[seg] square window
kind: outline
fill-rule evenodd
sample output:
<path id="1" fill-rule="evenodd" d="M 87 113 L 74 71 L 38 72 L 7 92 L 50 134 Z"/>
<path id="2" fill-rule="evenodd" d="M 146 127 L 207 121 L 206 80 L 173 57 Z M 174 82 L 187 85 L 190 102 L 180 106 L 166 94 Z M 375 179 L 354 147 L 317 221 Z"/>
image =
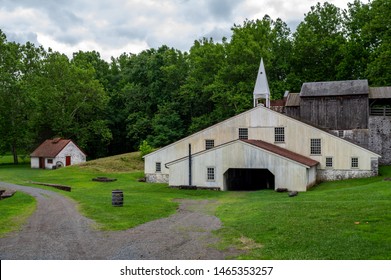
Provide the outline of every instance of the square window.
<path id="1" fill-rule="evenodd" d="M 358 168 L 359 166 L 359 162 L 358 157 L 352 157 L 351 160 L 351 168 Z"/>
<path id="2" fill-rule="evenodd" d="M 274 131 L 275 133 L 275 142 L 278 143 L 284 143 L 285 141 L 285 131 L 284 127 L 275 127 Z"/>
<path id="3" fill-rule="evenodd" d="M 53 159 L 47 159 L 47 163 L 49 164 L 53 164 Z"/>
<path id="4" fill-rule="evenodd" d="M 210 139 L 206 139 L 208 140 L 205 140 L 205 148 L 206 150 L 211 149 L 214 147 L 214 140 Z"/>
<path id="5" fill-rule="evenodd" d="M 338 133 L 338 137 L 343 138 L 344 136 L 344 130 L 339 130 Z"/>
<path id="6" fill-rule="evenodd" d="M 248 128 L 239 128 L 239 139 L 248 139 Z"/>
<path id="7" fill-rule="evenodd" d="M 313 155 L 321 155 L 321 139 L 311 139 L 310 144 L 311 144 L 310 147 L 310 154 Z"/>
<path id="8" fill-rule="evenodd" d="M 161 172 L 161 162 L 156 162 L 156 172 Z"/>
<path id="9" fill-rule="evenodd" d="M 215 168 L 213 167 L 207 167 L 207 181 L 215 181 Z"/>
<path id="10" fill-rule="evenodd" d="M 333 166 L 333 158 L 331 157 L 326 157 L 326 163 L 325 163 L 327 168 L 332 168 Z"/>

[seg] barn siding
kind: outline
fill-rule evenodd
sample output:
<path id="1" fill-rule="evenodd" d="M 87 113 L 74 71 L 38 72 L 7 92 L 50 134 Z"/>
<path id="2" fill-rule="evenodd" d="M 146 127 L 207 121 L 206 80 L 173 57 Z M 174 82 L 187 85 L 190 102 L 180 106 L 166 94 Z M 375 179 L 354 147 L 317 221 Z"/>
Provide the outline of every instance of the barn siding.
<path id="1" fill-rule="evenodd" d="M 300 119 L 314 124 L 314 125 L 329 129 L 338 130 L 361 129 L 368 129 L 368 123 L 369 111 L 368 97 L 364 95 L 357 95 L 353 96 L 340 96 L 332 97 L 328 96 L 310 97 L 301 97 L 300 104 Z"/>
<path id="2" fill-rule="evenodd" d="M 285 114 L 290 117 L 297 119 L 300 119 L 300 107 L 298 106 L 292 106 L 288 107 L 285 107 Z"/>

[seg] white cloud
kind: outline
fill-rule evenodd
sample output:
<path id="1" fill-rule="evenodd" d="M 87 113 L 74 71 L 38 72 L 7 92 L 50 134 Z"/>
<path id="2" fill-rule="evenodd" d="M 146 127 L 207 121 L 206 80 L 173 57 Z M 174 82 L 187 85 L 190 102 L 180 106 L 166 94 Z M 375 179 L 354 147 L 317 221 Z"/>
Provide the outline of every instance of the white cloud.
<path id="1" fill-rule="evenodd" d="M 308 0 L 248 0 L 242 1 L 230 0 L 76 0 L 63 1 L 59 0 L 0 0 L 0 27 L 9 38 L 23 43 L 27 40 L 38 43 L 69 55 L 80 50 L 96 50 L 100 52 L 102 57 L 107 59 L 111 56 L 117 56 L 124 52 L 138 53 L 140 50 L 165 45 L 186 51 L 190 49 L 194 41 L 203 37 L 213 36 L 215 41 L 219 41 L 223 37 L 229 37 L 233 23 L 242 24 L 245 19 L 263 18 L 266 13 L 274 19 L 278 17 L 288 23 L 297 23 L 303 20 L 304 16 L 318 1 Z M 348 0 L 328 0 L 338 6 L 345 8 Z"/>

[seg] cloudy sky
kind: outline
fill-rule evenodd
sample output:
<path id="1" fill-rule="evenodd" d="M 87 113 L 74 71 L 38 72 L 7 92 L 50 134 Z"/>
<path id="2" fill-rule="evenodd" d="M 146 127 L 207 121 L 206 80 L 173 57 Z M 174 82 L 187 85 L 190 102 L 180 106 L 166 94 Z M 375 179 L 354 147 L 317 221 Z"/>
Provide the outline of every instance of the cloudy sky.
<path id="1" fill-rule="evenodd" d="M 28 41 L 70 55 L 79 50 L 95 50 L 100 52 L 102 58 L 108 59 L 112 56 L 117 57 L 122 53 L 137 53 L 145 49 L 159 47 L 164 44 L 187 52 L 195 40 L 205 37 L 213 37 L 215 41 L 220 41 L 223 36 L 229 38 L 233 24 L 242 24 L 245 19 L 253 19 L 262 18 L 266 13 L 273 19 L 280 18 L 288 24 L 293 30 L 314 4 L 326 1 L 308 0 L 0 0 L 0 28 L 7 36 L 8 41 L 16 41 L 22 43 Z M 328 0 L 340 8 L 346 8 L 348 3 L 354 0 Z"/>

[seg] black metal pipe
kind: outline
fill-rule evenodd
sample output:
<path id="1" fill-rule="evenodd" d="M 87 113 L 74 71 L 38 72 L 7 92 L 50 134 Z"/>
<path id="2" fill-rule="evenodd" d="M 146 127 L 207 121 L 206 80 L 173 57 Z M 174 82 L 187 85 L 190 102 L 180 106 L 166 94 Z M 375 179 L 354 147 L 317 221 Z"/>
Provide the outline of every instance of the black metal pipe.
<path id="1" fill-rule="evenodd" d="M 192 184 L 192 164 L 191 149 L 191 144 L 189 144 L 189 186 L 193 185 Z"/>

